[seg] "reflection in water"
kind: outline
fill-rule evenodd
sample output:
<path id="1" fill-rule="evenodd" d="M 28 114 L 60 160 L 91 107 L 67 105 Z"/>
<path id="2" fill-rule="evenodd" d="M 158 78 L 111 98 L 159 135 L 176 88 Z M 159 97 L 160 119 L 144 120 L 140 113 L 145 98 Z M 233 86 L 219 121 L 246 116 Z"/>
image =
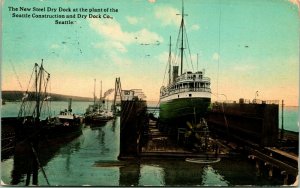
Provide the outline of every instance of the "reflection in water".
<path id="1" fill-rule="evenodd" d="M 170 186 L 173 185 L 179 186 L 182 185 L 201 185 L 202 183 L 203 166 L 198 164 L 196 165 L 192 163 L 185 162 L 184 160 L 168 160 L 164 161 L 158 161 L 152 162 L 157 165 L 161 168 L 163 169 L 161 175 L 164 180 L 164 185 Z"/>
<path id="2" fill-rule="evenodd" d="M 117 120 L 115 119 L 113 119 L 112 123 L 112 127 L 111 128 L 112 132 L 115 132 L 116 126 L 116 124 Z"/>
<path id="3" fill-rule="evenodd" d="M 14 155 L 14 158 L 13 169 L 11 173 L 11 179 L 12 177 L 11 183 L 12 185 L 16 185 L 22 182 L 24 182 L 24 177 L 27 172 L 29 168 L 29 165 L 32 165 L 28 162 L 33 160 L 28 160 L 30 159 L 30 155 L 29 154 L 30 150 L 28 149 L 27 149 L 21 153 L 24 153 L 22 154 L 20 153 L 16 155 Z"/>
<path id="4" fill-rule="evenodd" d="M 164 169 L 161 167 L 157 165 L 141 165 L 140 171 L 141 175 L 139 179 L 139 185 L 142 186 L 142 185 L 161 186 L 165 185 L 164 175 L 165 177 Z"/>
<path id="5" fill-rule="evenodd" d="M 47 163 L 59 153 L 69 153 L 68 157 L 71 156 L 72 152 L 71 150 L 65 151 L 59 151 L 61 146 L 69 142 L 75 138 L 73 135 L 72 137 L 52 139 L 50 140 L 42 140 L 38 148 L 36 155 L 33 152 L 31 144 L 29 142 L 25 142 L 16 145 L 15 153 L 13 159 L 13 168 L 11 174 L 11 185 L 17 185 L 21 184 L 30 185 L 30 180 L 32 176 L 32 184 L 37 186 L 39 176 L 32 174 L 32 171 L 39 168 L 38 163 L 42 168 L 47 165 Z M 80 146 L 80 143 L 75 143 L 77 150 Z M 67 161 L 67 166 L 71 163 Z M 42 176 L 46 179 L 48 177 Z M 71 167 L 66 167 L 69 168 Z"/>
<path id="6" fill-rule="evenodd" d="M 202 185 L 213 186 L 228 186 L 228 183 L 225 179 L 224 181 L 224 177 L 219 174 L 216 170 L 211 167 L 211 166 L 208 165 L 203 168 Z"/>
<path id="7" fill-rule="evenodd" d="M 99 146 L 102 146 L 100 147 L 101 153 L 101 155 L 105 155 L 104 154 L 109 152 L 109 148 L 106 147 L 105 140 L 105 132 L 101 129 L 103 128 L 99 128 L 97 131 L 97 135 L 98 134 L 96 138 L 97 138 L 99 142 Z"/>
<path id="8" fill-rule="evenodd" d="M 86 126 L 83 130 L 83 134 L 75 139 L 53 148 L 47 146 L 55 146 L 50 142 L 43 149 L 43 153 L 40 153 L 40 160 L 49 180 L 51 186 L 79 186 L 83 185 L 102 186 L 132 186 L 130 185 L 139 186 L 147 185 L 158 186 L 193 186 L 197 185 L 201 186 L 230 185 L 280 185 L 280 182 L 264 177 L 255 177 L 255 166 L 243 159 L 222 159 L 220 162 L 208 165 L 185 162 L 184 159 L 167 159 L 155 160 L 147 159 L 127 161 L 121 162 L 116 159 L 119 154 L 120 122 L 118 116 L 116 121 L 109 121 L 103 126 L 94 127 Z M 15 155 L 13 164 L 11 160 L 1 161 L 2 170 L 11 172 L 11 174 L 5 173 L 1 174 L 6 183 L 10 183 L 14 185 L 25 185 L 26 169 L 27 162 L 26 158 L 20 155 Z M 48 185 L 41 172 L 39 172 L 39 185 Z"/>
<path id="9" fill-rule="evenodd" d="M 119 185 L 124 186 L 143 186 L 147 185 L 156 186 L 185 186 L 190 185 L 221 186 L 225 186 L 229 184 L 212 166 L 201 164 L 188 163 L 183 160 L 169 160 L 145 160 L 140 163 L 133 164 L 131 163 L 120 167 L 120 178 Z"/>
<path id="10" fill-rule="evenodd" d="M 130 164 L 123 166 L 119 167 L 120 176 L 119 177 L 119 185 L 122 186 L 137 186 L 139 184 L 140 172 L 140 166 L 137 162 L 136 164 Z"/>
<path id="11" fill-rule="evenodd" d="M 69 143 L 67 147 L 64 147 L 60 148 L 59 153 L 60 154 L 62 158 L 66 158 L 66 161 L 65 166 L 66 172 L 70 173 L 72 169 L 71 166 L 72 168 L 72 160 L 71 160 L 73 153 L 78 152 L 80 148 L 81 143 L 80 143 L 79 139 L 78 139 L 74 140 L 75 141 Z"/>

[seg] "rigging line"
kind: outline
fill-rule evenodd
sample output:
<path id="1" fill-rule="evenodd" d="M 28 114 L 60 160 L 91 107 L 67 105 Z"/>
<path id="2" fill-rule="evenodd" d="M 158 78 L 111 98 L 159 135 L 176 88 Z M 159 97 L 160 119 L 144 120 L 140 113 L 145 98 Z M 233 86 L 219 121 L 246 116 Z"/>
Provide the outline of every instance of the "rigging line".
<path id="1" fill-rule="evenodd" d="M 189 42 L 187 34 L 186 27 L 184 27 L 184 29 L 186 37 L 185 36 L 186 40 L 188 49 L 190 57 L 190 61 L 192 66 L 192 70 L 194 71 L 193 63 L 190 49 Z"/>
<path id="2" fill-rule="evenodd" d="M 34 66 L 32 71 L 30 79 L 28 85 L 26 89 L 26 92 L 28 92 L 30 84 L 31 84 L 31 81 L 33 77 L 33 75 L 35 71 L 35 66 Z"/>
<path id="3" fill-rule="evenodd" d="M 175 52 L 173 64 L 177 65 L 177 58 L 178 58 L 180 54 L 178 54 L 179 50 L 177 49 L 179 49 L 178 44 L 179 46 L 179 42 L 181 31 L 180 27 L 179 30 L 178 34 L 175 48 Z"/>
<path id="4" fill-rule="evenodd" d="M 48 109 L 48 113 L 50 116 L 51 118 L 52 116 L 51 101 L 51 79 L 49 82 L 49 92 L 48 92 L 46 97 L 48 97 L 49 94 L 49 99 L 47 99 Z"/>
<path id="5" fill-rule="evenodd" d="M 45 92 L 41 94 L 42 100 L 41 99 L 40 111 L 44 110 L 43 111 L 43 115 L 47 114 L 46 113 L 46 109 L 41 107 L 43 107 L 45 97 L 47 84 L 45 80 L 45 76 L 43 76 L 43 83 L 45 90 Z"/>
<path id="6" fill-rule="evenodd" d="M 19 85 L 22 91 L 23 91 L 23 89 L 18 75 L 15 69 L 15 67 L 13 63 L 12 63 L 10 59 L 9 61 L 12 67 L 14 73 L 17 79 Z"/>
<path id="7" fill-rule="evenodd" d="M 218 102 L 219 90 L 219 71 L 220 55 L 220 42 L 221 38 L 220 33 L 221 35 L 220 31 L 221 33 L 220 29 L 221 31 L 221 6 L 219 1 L 220 8 L 219 13 L 219 26 L 218 41 L 218 65 L 217 80 L 217 100 Z"/>
<path id="8" fill-rule="evenodd" d="M 36 159 L 36 161 L 38 165 L 41 169 L 42 170 L 42 174 L 43 174 L 45 179 L 46 179 L 47 184 L 50 185 L 49 181 L 45 172 L 44 169 L 40 163 L 36 150 L 34 148 L 32 143 L 30 143 L 31 145 L 32 150 L 34 155 Z"/>
<path id="9" fill-rule="evenodd" d="M 166 66 L 163 79 L 162 84 L 163 85 L 164 85 L 166 74 L 168 68 L 168 64 L 167 62 Z"/>
<path id="10" fill-rule="evenodd" d="M 156 109 L 160 107 L 158 107 L 160 103 L 161 98 L 160 100 L 160 97 L 155 107 L 156 108 L 153 112 L 154 115 L 156 113 Z"/>
<path id="11" fill-rule="evenodd" d="M 184 50 L 184 54 L 183 52 L 186 62 L 187 62 L 187 56 Z M 187 70 L 190 68 L 188 63 L 186 64 L 187 66 Z M 184 72 L 184 71 L 183 70 L 183 72 Z"/>
<path id="12" fill-rule="evenodd" d="M 43 77 L 44 81 L 44 87 L 45 87 L 43 95 L 42 95 L 44 98 L 41 103 L 40 109 L 41 111 L 44 101 L 44 100 L 46 96 L 48 83 L 49 81 L 49 74 L 47 74 L 46 82 L 45 80 L 45 76 Z"/>
<path id="13" fill-rule="evenodd" d="M 1 149 L 2 151 L 7 149 L 10 148 L 9 146 L 14 144 L 15 143 L 11 142 L 7 144 L 3 146 L 4 145 L 1 145 Z M 3 140 L 1 140 L 1 144 L 3 144 Z"/>

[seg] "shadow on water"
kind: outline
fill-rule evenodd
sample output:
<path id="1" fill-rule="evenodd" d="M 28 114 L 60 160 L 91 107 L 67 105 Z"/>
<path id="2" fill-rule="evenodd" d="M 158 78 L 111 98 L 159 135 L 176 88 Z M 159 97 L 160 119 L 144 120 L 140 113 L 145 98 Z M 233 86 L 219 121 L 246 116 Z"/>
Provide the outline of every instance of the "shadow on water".
<path id="1" fill-rule="evenodd" d="M 31 142 L 27 141 L 19 143 L 17 143 L 15 147 L 15 151 L 13 157 L 13 168 L 11 172 L 11 180 L 10 185 L 19 185 L 23 183 L 30 186 L 30 179 L 38 185 L 38 176 L 33 174 L 32 173 L 34 169 L 41 169 L 46 166 L 48 162 L 52 159 L 58 154 L 60 153 L 60 148 L 64 145 L 75 140 L 73 143 L 74 147 L 73 147 L 76 151 L 80 147 L 80 143 L 76 142 L 76 138 L 82 134 L 81 130 L 80 132 L 75 133 L 71 133 L 73 134 L 66 137 L 60 138 L 51 138 L 53 139 L 42 138 L 39 143 L 37 147 L 35 147 L 39 149 L 33 151 Z M 74 151 L 70 150 L 68 151 L 64 151 L 70 154 Z M 43 178 L 47 178 L 46 176 Z"/>
<path id="2" fill-rule="evenodd" d="M 120 172 L 119 181 L 119 185 L 122 186 L 138 186 L 139 184 L 139 180 L 141 175 L 140 172 L 140 164 L 136 163 L 137 164 L 132 163 L 134 164 L 131 164 L 119 167 L 119 174 Z"/>
<path id="3" fill-rule="evenodd" d="M 121 164 L 117 165 L 119 169 L 119 185 L 122 186 L 194 186 L 224 186 L 247 185 L 281 185 L 280 180 L 273 180 L 269 179 L 264 176 L 256 176 L 254 167 L 243 160 L 225 159 L 219 163 L 211 164 L 200 164 L 190 163 L 183 160 L 175 159 L 170 159 L 168 160 L 144 160 L 137 162 L 122 162 Z"/>

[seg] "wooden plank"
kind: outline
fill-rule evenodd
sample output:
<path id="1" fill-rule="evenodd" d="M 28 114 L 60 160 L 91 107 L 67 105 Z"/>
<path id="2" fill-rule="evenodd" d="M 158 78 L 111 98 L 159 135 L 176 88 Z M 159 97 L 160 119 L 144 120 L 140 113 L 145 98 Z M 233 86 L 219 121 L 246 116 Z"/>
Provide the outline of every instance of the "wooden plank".
<path id="1" fill-rule="evenodd" d="M 266 147 L 268 149 L 274 152 L 284 156 L 293 160 L 297 162 L 298 162 L 298 156 L 296 155 L 294 155 L 290 153 L 288 153 L 284 151 L 280 150 L 276 148 Z"/>
<path id="2" fill-rule="evenodd" d="M 289 174 L 296 176 L 298 175 L 298 171 L 297 167 L 294 167 L 287 164 L 272 157 L 262 153 L 262 152 L 259 151 L 254 149 L 250 149 L 250 152 L 255 156 L 263 161 L 267 162 L 273 165 L 273 166 L 277 166 L 280 169 L 285 171 Z"/>

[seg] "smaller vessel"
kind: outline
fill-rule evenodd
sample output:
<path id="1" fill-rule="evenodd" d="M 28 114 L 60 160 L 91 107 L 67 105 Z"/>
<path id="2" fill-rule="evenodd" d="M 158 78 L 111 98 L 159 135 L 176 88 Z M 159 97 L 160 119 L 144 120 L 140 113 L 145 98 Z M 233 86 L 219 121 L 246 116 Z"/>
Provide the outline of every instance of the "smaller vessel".
<path id="1" fill-rule="evenodd" d="M 109 102 L 105 101 L 105 97 L 115 90 L 114 89 L 110 89 L 105 92 L 103 98 L 102 95 L 102 81 L 99 83 L 101 83 L 101 87 L 99 100 L 97 103 L 96 100 L 95 90 L 96 86 L 96 80 L 95 78 L 94 89 L 94 102 L 91 106 L 90 104 L 86 110 L 85 117 L 85 122 L 90 123 L 99 123 L 106 122 L 114 118 L 114 115 L 112 111 L 108 110 L 108 103 Z M 107 105 L 106 109 L 105 107 L 105 102 Z"/>
<path id="2" fill-rule="evenodd" d="M 198 158 L 186 158 L 185 161 L 188 162 L 196 163 L 201 164 L 207 164 L 216 163 L 220 161 L 222 159 L 220 158 L 210 158 L 206 159 Z"/>
<path id="3" fill-rule="evenodd" d="M 63 123 L 63 125 L 67 126 L 76 124 L 80 124 L 82 122 L 82 118 L 80 116 L 76 115 L 73 113 L 72 112 L 72 99 L 70 98 L 69 100 L 68 109 L 65 109 L 63 112 L 62 110 L 58 116 L 59 121 L 62 123 Z"/>
<path id="4" fill-rule="evenodd" d="M 27 167 L 25 170 L 27 175 L 26 178 L 26 186 L 30 185 L 30 179 L 32 179 L 32 185 L 38 185 L 38 181 L 39 167 L 46 178 L 46 176 L 39 160 L 38 154 L 45 148 L 55 147 L 57 145 L 61 142 L 70 141 L 81 134 L 82 134 L 82 127 L 80 123 L 78 124 L 67 125 L 62 123 L 60 117 L 51 117 L 50 101 L 51 97 L 48 91 L 50 79 L 50 74 L 43 68 L 43 59 L 40 65 L 36 63 L 33 68 L 30 80 L 22 101 L 18 116 L 14 121 L 17 123 L 14 126 L 15 131 L 14 138 L 11 142 L 14 148 L 14 167 L 16 167 L 18 163 L 18 157 L 22 155 L 22 161 L 25 161 Z M 14 174 L 20 170 L 14 170 L 11 175 L 14 177 L 22 177 L 19 175 Z M 19 182 L 18 178 L 15 180 Z M 49 186 L 47 178 L 46 179 Z"/>
<path id="5" fill-rule="evenodd" d="M 47 90 L 49 86 L 50 74 L 43 68 L 43 59 L 41 65 L 35 64 L 33 71 L 35 74 L 35 79 L 31 79 L 29 85 L 28 83 L 28 88 L 24 95 L 17 119 L 21 123 L 16 126 L 16 136 L 18 141 L 24 139 L 33 135 L 37 137 L 46 138 L 53 138 L 71 135 L 75 135 L 72 133 L 81 133 L 81 125 L 79 119 L 75 115 L 71 115 L 71 103 L 69 103 L 69 110 L 64 113 L 56 117 L 52 117 L 50 111 L 50 105 L 51 97 Z M 32 80 L 35 80 L 32 84 Z M 29 91 L 30 88 L 33 91 Z"/>

